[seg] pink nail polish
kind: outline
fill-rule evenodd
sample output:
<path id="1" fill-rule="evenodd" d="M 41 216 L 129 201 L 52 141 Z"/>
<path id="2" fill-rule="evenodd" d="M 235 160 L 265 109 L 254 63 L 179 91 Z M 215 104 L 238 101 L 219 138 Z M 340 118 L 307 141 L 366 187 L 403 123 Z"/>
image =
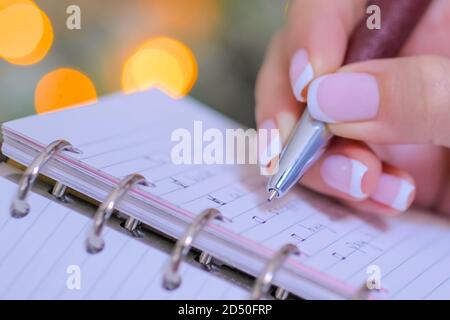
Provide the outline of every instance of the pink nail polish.
<path id="1" fill-rule="evenodd" d="M 315 118 L 322 121 L 330 123 L 370 120 L 377 116 L 379 105 L 379 91 L 377 81 L 372 75 L 364 73 L 337 73 L 320 77 L 314 80 L 311 84 L 308 91 L 308 108 L 311 115 Z"/>
<path id="2" fill-rule="evenodd" d="M 309 63 L 307 51 L 303 49 L 301 49 L 296 52 L 292 58 L 290 66 L 290 77 L 292 89 L 297 100 L 301 102 L 305 102 L 306 98 L 303 94 L 304 89 L 314 77 L 314 72 L 311 64 Z"/>
<path id="3" fill-rule="evenodd" d="M 415 190 L 415 186 L 411 183 L 405 180 L 395 176 L 383 173 L 380 177 L 376 191 L 371 195 L 371 199 L 400 211 L 404 211 L 408 208 L 412 201 L 412 197 Z"/>
<path id="4" fill-rule="evenodd" d="M 326 158 L 322 163 L 320 171 L 322 178 L 326 184 L 357 199 L 363 199 L 368 196 L 362 191 L 362 181 L 364 176 L 368 169 L 364 164 L 360 162 L 341 155 L 333 155 Z"/>

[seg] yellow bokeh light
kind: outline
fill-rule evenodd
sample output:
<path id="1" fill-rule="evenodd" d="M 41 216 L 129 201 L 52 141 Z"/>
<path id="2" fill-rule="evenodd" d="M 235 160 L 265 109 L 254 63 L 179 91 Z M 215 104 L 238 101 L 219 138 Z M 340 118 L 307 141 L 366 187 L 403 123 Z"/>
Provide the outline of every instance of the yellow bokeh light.
<path id="1" fill-rule="evenodd" d="M 145 90 L 156 86 L 170 95 L 177 98 L 184 96 L 189 93 L 195 83 L 198 73 L 198 67 L 194 56 L 191 50 L 184 44 L 176 40 L 165 37 L 156 37 L 147 41 L 138 48 L 125 63 L 122 74 L 122 88 L 127 93 Z"/>
<path id="2" fill-rule="evenodd" d="M 0 10 L 1 10 L 9 6 L 20 3 L 30 3 L 34 4 L 34 1 L 32 0 L 0 0 Z"/>
<path id="3" fill-rule="evenodd" d="M 174 56 L 162 50 L 149 48 L 138 51 L 133 57 L 131 65 L 133 72 L 133 82 L 137 90 L 144 90 L 153 87 L 161 87 L 161 89 L 166 90 L 175 94 L 184 92 L 184 77 L 181 66 Z"/>
<path id="4" fill-rule="evenodd" d="M 49 50 L 53 42 L 53 29 L 50 21 L 45 13 L 37 7 L 35 3 L 29 0 L 0 0 L 0 57 L 11 63 L 21 65 L 28 65 L 36 63 L 43 59 Z"/>
<path id="5" fill-rule="evenodd" d="M 88 76 L 76 70 L 68 68 L 60 68 L 45 75 L 38 83 L 35 92 L 35 109 L 38 114 L 40 114 L 85 103 L 95 102 L 97 98 L 96 88 Z"/>

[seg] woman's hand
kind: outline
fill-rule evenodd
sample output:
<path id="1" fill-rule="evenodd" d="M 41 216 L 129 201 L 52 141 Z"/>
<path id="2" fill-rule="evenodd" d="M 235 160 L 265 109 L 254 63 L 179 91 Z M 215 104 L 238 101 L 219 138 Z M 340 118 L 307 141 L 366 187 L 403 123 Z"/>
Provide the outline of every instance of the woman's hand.
<path id="1" fill-rule="evenodd" d="M 356 0 L 293 0 L 290 6 L 287 25 L 273 39 L 258 77 L 256 92 L 256 115 L 259 128 L 279 127 L 282 139 L 286 139 L 307 103 L 308 110 L 316 118 L 330 124 L 329 128 L 337 137 L 327 151 L 301 181 L 307 187 L 342 200 L 347 204 L 360 210 L 389 214 L 394 214 L 407 209 L 414 200 L 417 204 L 450 214 L 450 152 L 450 43 L 448 36 L 450 29 L 450 0 L 434 0 L 404 48 L 399 58 L 362 62 L 341 67 L 350 34 L 365 12 L 364 1 Z"/>

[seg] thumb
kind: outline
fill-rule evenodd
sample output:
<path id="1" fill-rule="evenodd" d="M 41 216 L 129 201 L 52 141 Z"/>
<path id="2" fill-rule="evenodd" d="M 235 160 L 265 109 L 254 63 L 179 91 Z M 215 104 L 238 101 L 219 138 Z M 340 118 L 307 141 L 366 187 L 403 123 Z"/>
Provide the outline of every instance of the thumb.
<path id="1" fill-rule="evenodd" d="M 330 123 L 330 129 L 335 135 L 377 144 L 406 144 L 411 143 L 432 144 L 450 147 L 450 60 L 435 56 L 416 56 L 411 57 L 382 60 L 375 60 L 344 66 L 338 73 L 322 76 L 311 83 L 308 93 L 308 107 L 312 116 L 320 120 Z"/>

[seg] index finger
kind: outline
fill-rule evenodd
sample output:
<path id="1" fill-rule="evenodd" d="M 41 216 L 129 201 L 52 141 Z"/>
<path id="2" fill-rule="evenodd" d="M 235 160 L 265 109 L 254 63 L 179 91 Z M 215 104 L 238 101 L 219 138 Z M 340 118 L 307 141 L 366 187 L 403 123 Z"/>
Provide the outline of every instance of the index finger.
<path id="1" fill-rule="evenodd" d="M 322 74 L 336 71 L 343 63 L 350 34 L 363 13 L 364 1 L 354 0 L 296 0 L 291 3 L 286 31 L 285 43 L 287 55 L 290 62 L 290 79 L 293 92 L 298 101 L 305 102 L 306 98 L 305 89 L 312 79 Z"/>

